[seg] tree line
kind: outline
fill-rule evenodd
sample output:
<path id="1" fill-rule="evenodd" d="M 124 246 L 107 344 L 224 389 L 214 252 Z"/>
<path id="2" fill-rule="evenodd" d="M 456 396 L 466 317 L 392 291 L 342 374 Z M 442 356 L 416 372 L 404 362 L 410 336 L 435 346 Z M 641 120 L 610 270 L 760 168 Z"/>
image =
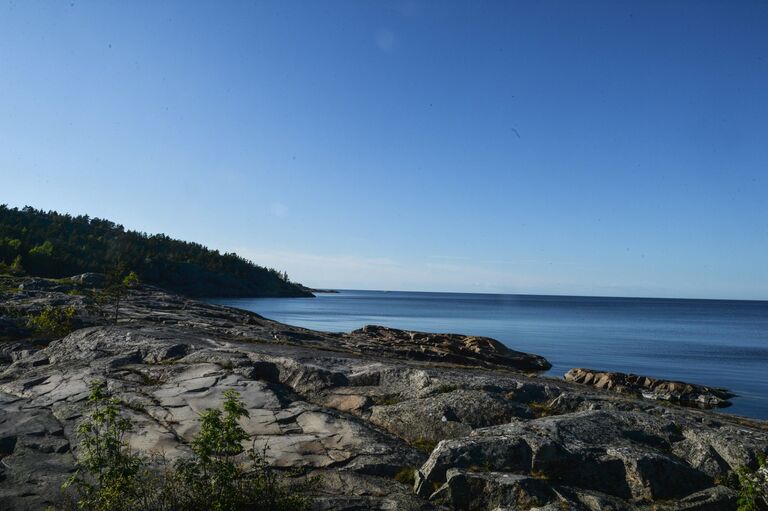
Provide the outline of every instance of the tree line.
<path id="1" fill-rule="evenodd" d="M 118 264 L 135 271 L 144 282 L 193 296 L 312 296 L 302 287 L 289 281 L 287 273 L 260 266 L 234 253 L 221 253 L 197 243 L 181 241 L 162 234 L 150 234 L 129 230 L 111 221 L 82 215 L 76 216 L 40 210 L 31 207 L 15 208 L 0 204 L 0 272 L 12 272 L 51 278 L 59 278 L 87 272 L 107 273 Z"/>

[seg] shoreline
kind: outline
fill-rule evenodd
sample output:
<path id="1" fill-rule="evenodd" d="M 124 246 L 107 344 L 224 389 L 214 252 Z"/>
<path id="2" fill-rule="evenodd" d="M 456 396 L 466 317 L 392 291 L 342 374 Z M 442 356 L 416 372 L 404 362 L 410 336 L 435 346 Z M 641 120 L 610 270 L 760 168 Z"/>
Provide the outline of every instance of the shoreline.
<path id="1" fill-rule="evenodd" d="M 725 388 L 737 394 L 730 407 L 719 411 L 759 419 L 768 419 L 768 403 L 762 398 L 768 390 L 762 375 L 761 365 L 766 355 L 759 338 L 768 323 L 761 318 L 768 308 L 743 302 L 721 305 L 711 302 L 681 302 L 668 306 L 664 302 L 640 303 L 629 300 L 601 299 L 599 303 L 542 298 L 531 301 L 498 301 L 488 295 L 449 295 L 416 293 L 385 293 L 341 290 L 341 294 L 318 297 L 316 302 L 288 300 L 224 300 L 214 302 L 259 312 L 288 324 L 330 332 L 345 332 L 372 322 L 392 327 L 434 332 L 449 331 L 493 337 L 511 348 L 545 355 L 554 366 L 545 374 L 560 378 L 575 367 L 590 367 L 606 372 L 624 373 Z"/>
<path id="2" fill-rule="evenodd" d="M 275 322 L 252 312 L 197 301 L 143 285 L 125 296 L 117 325 L 105 323 L 87 307 L 87 297 L 64 289 L 26 290 L 3 295 L 5 326 L 14 320 L 6 310 L 29 313 L 48 305 L 75 307 L 79 329 L 40 348 L 24 338 L 4 345 L 0 375 L 0 428 L 15 439 L 13 450 L 3 459 L 7 467 L 0 485 L 0 503 L 7 509 L 36 509 L 53 496 L 73 466 L 78 445 L 74 433 L 83 411 L 86 381 L 99 378 L 125 404 L 138 429 L 127 439 L 136 450 L 163 449 L 171 459 L 184 453 L 195 428 L 198 411 L 216 405 L 227 388 L 239 390 L 251 415 L 243 424 L 256 444 L 269 444 L 268 463 L 280 469 L 297 469 L 320 480 L 315 499 L 325 509 L 495 509 L 534 496 L 540 504 L 585 509 L 584 502 L 639 511 L 652 504 L 665 511 L 705 509 L 735 510 L 736 492 L 716 482 L 730 470 L 754 464 L 758 454 L 768 452 L 768 422 L 676 406 L 544 377 L 528 371 L 547 366 L 539 356 L 511 351 L 490 338 L 459 335 L 436 335 L 370 326 L 350 333 L 329 334 Z M 42 429 L 26 430 L 24 424 L 43 424 Z M 36 484 L 24 478 L 36 472 Z"/>

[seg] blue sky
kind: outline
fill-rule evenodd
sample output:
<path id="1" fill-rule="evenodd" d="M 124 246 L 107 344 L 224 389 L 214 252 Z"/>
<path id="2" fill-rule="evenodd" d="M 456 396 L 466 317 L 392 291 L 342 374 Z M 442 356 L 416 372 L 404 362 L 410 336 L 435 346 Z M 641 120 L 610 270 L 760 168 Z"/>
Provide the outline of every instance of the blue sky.
<path id="1" fill-rule="evenodd" d="M 346 288 L 768 299 L 768 3 L 759 1 L 450 2 L 446 1 L 250 2 L 0 2 L 0 202 L 105 217 L 137 230 L 159 232 L 240 253 L 309 285 Z"/>

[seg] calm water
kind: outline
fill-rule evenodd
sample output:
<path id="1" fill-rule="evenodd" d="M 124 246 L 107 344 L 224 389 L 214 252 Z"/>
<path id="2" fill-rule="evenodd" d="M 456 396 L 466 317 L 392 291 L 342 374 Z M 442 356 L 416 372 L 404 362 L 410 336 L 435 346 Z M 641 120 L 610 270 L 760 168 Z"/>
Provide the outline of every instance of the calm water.
<path id="1" fill-rule="evenodd" d="M 728 412 L 768 420 L 768 302 L 659 299 L 567 297 L 551 296 L 367 291 L 343 291 L 338 294 L 322 294 L 312 298 L 215 300 L 215 302 L 253 311 L 280 322 L 330 332 L 349 331 L 368 324 L 435 332 L 451 332 L 494 337 L 511 348 L 545 356 L 554 366 L 548 374 L 561 376 L 573 366 L 637 373 L 729 388 L 738 394 Z"/>

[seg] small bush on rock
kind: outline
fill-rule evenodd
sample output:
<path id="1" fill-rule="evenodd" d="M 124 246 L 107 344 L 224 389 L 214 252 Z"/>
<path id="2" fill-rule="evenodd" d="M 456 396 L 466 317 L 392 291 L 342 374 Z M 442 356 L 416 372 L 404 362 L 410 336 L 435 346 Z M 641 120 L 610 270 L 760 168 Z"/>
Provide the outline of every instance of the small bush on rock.
<path id="1" fill-rule="evenodd" d="M 44 336 L 57 338 L 65 336 L 74 330 L 74 320 L 75 308 L 71 306 L 61 308 L 48 305 L 39 314 L 31 314 L 27 320 L 27 327 Z"/>
<path id="2" fill-rule="evenodd" d="M 768 468 L 765 457 L 761 457 L 758 462 L 758 467 L 755 471 L 745 467 L 738 468 L 732 475 L 730 479 L 730 485 L 739 491 L 738 506 L 738 511 L 768 511 Z"/>
<path id="3" fill-rule="evenodd" d="M 142 489 L 140 482 L 145 460 L 130 450 L 124 437 L 132 428 L 130 421 L 122 416 L 119 409 L 119 400 L 107 397 L 102 384 L 97 382 L 92 384 L 89 400 L 95 408 L 80 424 L 77 430 L 77 434 L 82 451 L 79 457 L 78 470 L 64 485 L 65 489 L 71 487 L 76 491 L 73 509 L 94 510 L 118 510 L 139 509 L 142 498 Z"/>
<path id="4" fill-rule="evenodd" d="M 130 289 L 137 287 L 140 283 L 138 275 L 133 271 L 128 271 L 123 263 L 119 263 L 107 273 L 104 287 L 95 294 L 95 302 L 100 308 L 99 312 L 107 319 L 111 319 L 113 323 L 117 324 L 119 319 L 120 305 Z"/>
<path id="5" fill-rule="evenodd" d="M 202 413 L 200 418 L 201 428 L 192 443 L 193 457 L 177 464 L 176 475 L 185 489 L 181 497 L 179 509 L 209 510 L 265 510 L 284 511 L 305 509 L 307 500 L 296 489 L 282 484 L 275 472 L 271 470 L 266 462 L 265 453 L 252 449 L 246 453 L 251 462 L 249 468 L 235 460 L 243 451 L 242 442 L 250 438 L 239 424 L 239 419 L 249 415 L 236 391 L 227 390 L 222 410 L 210 409 Z"/>
<path id="6" fill-rule="evenodd" d="M 124 436 L 133 429 L 131 422 L 120 414 L 118 399 L 107 397 L 102 383 L 93 383 L 89 399 L 95 408 L 81 423 L 77 431 L 81 449 L 77 471 L 64 486 L 66 497 L 62 509 L 88 511 L 124 511 L 140 509 L 146 511 L 298 511 L 306 509 L 309 502 L 305 495 L 313 487 L 313 481 L 289 484 L 267 465 L 264 451 L 243 450 L 242 443 L 249 438 L 238 421 L 249 414 L 238 394 L 231 390 L 226 392 L 222 409 L 208 409 L 200 415 L 201 429 L 191 443 L 193 456 L 170 465 L 163 457 L 147 458 L 131 451 Z"/>

